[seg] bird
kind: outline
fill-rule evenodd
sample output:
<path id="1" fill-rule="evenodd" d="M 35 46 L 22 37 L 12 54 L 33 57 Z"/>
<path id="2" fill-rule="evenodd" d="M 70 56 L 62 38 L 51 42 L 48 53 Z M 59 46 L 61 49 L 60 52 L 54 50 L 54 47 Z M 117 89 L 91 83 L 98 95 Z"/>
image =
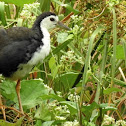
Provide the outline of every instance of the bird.
<path id="1" fill-rule="evenodd" d="M 49 31 L 57 26 L 59 26 L 67 30 L 70 30 L 70 28 L 60 22 L 58 17 L 55 13 L 51 12 L 44 12 L 38 16 L 35 21 L 32 27 L 33 28 L 21 27 L 12 27 L 7 29 L 1 28 L 0 31 L 0 74 L 1 74 L 6 78 L 13 80 L 17 80 L 16 89 L 19 105 L 19 109 L 22 114 L 24 114 L 22 104 L 21 105 L 20 90 L 21 86 L 20 84 L 20 80 L 32 71 L 33 68 L 40 62 L 42 62 L 45 57 L 49 54 L 50 50 L 50 36 Z"/>

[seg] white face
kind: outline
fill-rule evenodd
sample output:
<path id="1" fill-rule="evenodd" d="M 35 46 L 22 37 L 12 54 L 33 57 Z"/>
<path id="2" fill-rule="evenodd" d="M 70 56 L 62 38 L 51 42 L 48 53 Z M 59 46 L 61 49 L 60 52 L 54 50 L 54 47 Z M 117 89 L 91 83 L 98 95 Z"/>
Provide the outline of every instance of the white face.
<path id="1" fill-rule="evenodd" d="M 45 27 L 48 31 L 49 30 L 53 28 L 56 27 L 56 26 L 58 22 L 59 21 L 58 16 L 50 15 L 52 16 L 49 16 L 45 18 L 41 21 L 40 26 L 41 28 Z"/>

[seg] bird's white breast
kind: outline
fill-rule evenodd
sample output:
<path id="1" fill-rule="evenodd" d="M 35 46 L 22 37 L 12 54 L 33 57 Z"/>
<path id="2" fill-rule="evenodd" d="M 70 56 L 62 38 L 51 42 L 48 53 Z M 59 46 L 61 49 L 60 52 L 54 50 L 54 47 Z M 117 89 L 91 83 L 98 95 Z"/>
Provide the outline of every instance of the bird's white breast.
<path id="1" fill-rule="evenodd" d="M 27 75 L 33 68 L 33 67 L 39 63 L 40 62 L 42 62 L 45 57 L 49 54 L 50 50 L 50 35 L 46 28 L 41 28 L 43 35 L 42 42 L 44 43 L 39 47 L 38 48 L 34 54 L 33 55 L 31 59 L 32 60 L 29 60 L 27 64 L 21 64 L 17 67 L 20 68 L 13 74 L 11 78 L 14 80 L 14 79 L 18 79 L 23 77 Z"/>
<path id="2" fill-rule="evenodd" d="M 47 29 L 45 28 L 40 29 L 42 30 L 43 36 L 42 40 L 43 44 L 43 45 L 40 46 L 34 54 L 30 61 L 27 63 L 31 65 L 35 65 L 39 62 L 43 62 L 41 61 L 49 54 L 50 50 L 50 35 Z"/>

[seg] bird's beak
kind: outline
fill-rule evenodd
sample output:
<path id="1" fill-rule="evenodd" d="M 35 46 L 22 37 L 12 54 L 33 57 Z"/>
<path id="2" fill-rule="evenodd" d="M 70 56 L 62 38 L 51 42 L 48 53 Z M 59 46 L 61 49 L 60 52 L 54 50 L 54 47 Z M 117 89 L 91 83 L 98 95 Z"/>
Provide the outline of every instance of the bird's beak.
<path id="1" fill-rule="evenodd" d="M 58 26 L 67 30 L 70 30 L 70 28 L 62 23 L 63 22 L 58 21 L 57 26 Z"/>

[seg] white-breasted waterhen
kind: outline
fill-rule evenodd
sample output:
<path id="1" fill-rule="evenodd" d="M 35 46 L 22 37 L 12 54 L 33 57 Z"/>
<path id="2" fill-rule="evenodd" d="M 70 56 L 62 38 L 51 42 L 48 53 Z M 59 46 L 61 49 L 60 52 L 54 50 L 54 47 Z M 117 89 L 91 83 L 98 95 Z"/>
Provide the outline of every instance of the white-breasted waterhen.
<path id="1" fill-rule="evenodd" d="M 0 74 L 1 74 L 7 78 L 11 79 L 12 80 L 17 80 L 16 90 L 18 98 L 20 112 L 23 113 L 23 109 L 21 104 L 20 93 L 20 79 L 27 75 L 34 67 L 34 66 L 40 62 L 42 62 L 45 57 L 49 54 L 50 50 L 50 35 L 48 31 L 49 30 L 59 25 L 60 26 L 65 29 L 69 30 L 69 28 L 60 22 L 58 18 L 54 13 L 50 12 L 45 12 L 40 15 L 37 18 L 34 23 L 32 28 L 20 27 L 14 27 L 7 29 L 0 29 Z"/>

